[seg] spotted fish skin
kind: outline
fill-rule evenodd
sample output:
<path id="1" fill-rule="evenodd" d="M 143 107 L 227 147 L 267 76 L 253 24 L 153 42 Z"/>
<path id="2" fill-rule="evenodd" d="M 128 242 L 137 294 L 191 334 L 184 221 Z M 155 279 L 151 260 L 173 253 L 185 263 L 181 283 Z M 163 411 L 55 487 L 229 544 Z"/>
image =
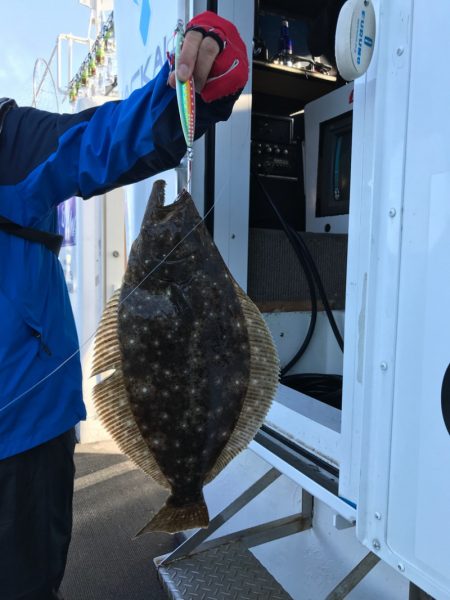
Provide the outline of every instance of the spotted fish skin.
<path id="1" fill-rule="evenodd" d="M 93 400 L 100 420 L 124 453 L 157 483 L 171 492 L 165 505 L 140 532 L 157 531 L 175 532 L 208 525 L 209 517 L 201 490 L 236 456 L 246 448 L 265 419 L 278 386 L 279 362 L 274 344 L 266 324 L 257 308 L 232 278 L 196 211 L 191 197 L 184 192 L 173 206 L 164 208 L 164 181 L 154 185 L 140 233 L 133 246 L 122 289 L 116 291 L 106 305 L 96 333 L 91 372 L 93 376 L 102 376 L 93 387 Z"/>
<path id="2" fill-rule="evenodd" d="M 190 195 L 183 191 L 174 204 L 164 206 L 164 182 L 156 182 L 150 198 L 139 235 L 133 245 L 122 288 L 118 316 L 118 330 L 124 380 L 130 407 L 140 432 L 172 491 L 166 504 L 169 509 L 199 509 L 203 514 L 199 524 L 207 525 L 208 519 L 202 491 L 203 486 L 236 426 L 247 391 L 250 374 L 250 351 L 248 334 L 242 308 L 231 276 L 200 218 Z M 152 274 L 146 277 L 159 263 L 163 263 Z"/>

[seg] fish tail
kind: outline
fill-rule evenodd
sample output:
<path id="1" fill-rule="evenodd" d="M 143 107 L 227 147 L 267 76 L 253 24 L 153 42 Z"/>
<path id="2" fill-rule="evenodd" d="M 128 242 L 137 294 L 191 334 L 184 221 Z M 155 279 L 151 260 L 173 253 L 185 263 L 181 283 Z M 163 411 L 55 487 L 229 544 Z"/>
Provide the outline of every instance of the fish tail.
<path id="1" fill-rule="evenodd" d="M 142 528 L 136 535 L 136 537 L 149 532 L 156 531 L 160 531 L 170 533 L 176 533 L 185 530 L 196 528 L 206 528 L 209 524 L 209 514 L 205 500 L 202 493 L 202 495 L 198 502 L 183 506 L 174 506 L 171 502 L 171 496 L 160 510 L 150 521 L 147 525 Z"/>

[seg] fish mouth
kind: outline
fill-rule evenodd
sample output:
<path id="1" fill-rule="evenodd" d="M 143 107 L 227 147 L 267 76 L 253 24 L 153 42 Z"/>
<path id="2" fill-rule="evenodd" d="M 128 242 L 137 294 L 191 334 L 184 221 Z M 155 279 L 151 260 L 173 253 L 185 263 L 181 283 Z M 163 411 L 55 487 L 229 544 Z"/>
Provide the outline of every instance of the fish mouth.
<path id="1" fill-rule="evenodd" d="M 152 221 L 159 223 L 164 223 L 172 218 L 187 206 L 188 202 L 191 201 L 191 197 L 189 193 L 184 189 L 183 189 L 172 203 L 167 205 L 164 204 L 165 198 L 165 190 L 163 190 L 163 203 L 155 206 L 152 216 Z"/>
<path id="2" fill-rule="evenodd" d="M 163 180 L 158 180 L 154 182 L 145 213 L 142 225 L 144 229 L 150 225 L 162 225 L 166 224 L 173 219 L 179 221 L 179 213 L 186 213 L 180 217 L 182 221 L 193 221 L 193 225 L 197 221 L 197 217 L 200 218 L 197 212 L 192 198 L 188 191 L 184 189 L 180 192 L 173 202 L 169 204 L 165 205 L 166 195 L 166 182 Z"/>
<path id="3" fill-rule="evenodd" d="M 185 190 L 183 190 L 179 193 L 174 202 L 166 205 L 166 182 L 163 180 L 158 180 L 153 183 L 151 192 L 148 200 L 143 222 L 144 224 L 165 222 L 167 219 L 171 218 L 185 206 L 191 199 L 189 193 Z"/>
<path id="4" fill-rule="evenodd" d="M 190 237 L 202 222 L 191 196 L 184 188 L 171 204 L 164 205 L 165 193 L 165 181 L 159 180 L 154 184 L 141 227 L 139 250 L 140 257 L 146 269 L 151 269 L 151 273 L 172 271 L 176 274 L 176 279 L 180 279 L 182 271 L 190 273 L 195 262 L 195 257 L 199 250 L 199 243 L 196 236 Z M 168 279 L 174 279 L 171 272 Z"/>

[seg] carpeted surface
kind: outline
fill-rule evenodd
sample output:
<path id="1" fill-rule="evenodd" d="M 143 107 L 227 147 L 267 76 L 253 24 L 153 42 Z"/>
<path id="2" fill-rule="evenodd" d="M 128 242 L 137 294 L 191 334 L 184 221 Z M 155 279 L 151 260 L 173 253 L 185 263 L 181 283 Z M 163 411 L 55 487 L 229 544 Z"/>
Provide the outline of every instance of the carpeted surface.
<path id="1" fill-rule="evenodd" d="M 251 228 L 249 234 L 248 294 L 263 312 L 282 311 L 311 311 L 311 302 L 307 281 L 299 261 L 284 231 L 278 230 Z M 300 232 L 302 237 L 312 256 L 322 280 L 331 307 L 337 311 L 345 308 L 347 246 L 347 235 Z"/>
<path id="2" fill-rule="evenodd" d="M 162 600 L 167 599 L 161 589 L 153 562 L 153 558 L 171 551 L 177 545 L 175 537 L 165 534 L 148 534 L 136 539 L 132 539 L 137 531 L 149 520 L 151 515 L 164 501 L 165 493 L 139 471 L 109 442 L 98 444 L 81 445 L 77 447 L 76 457 L 77 471 L 75 486 L 73 536 L 62 590 L 65 600 Z"/>

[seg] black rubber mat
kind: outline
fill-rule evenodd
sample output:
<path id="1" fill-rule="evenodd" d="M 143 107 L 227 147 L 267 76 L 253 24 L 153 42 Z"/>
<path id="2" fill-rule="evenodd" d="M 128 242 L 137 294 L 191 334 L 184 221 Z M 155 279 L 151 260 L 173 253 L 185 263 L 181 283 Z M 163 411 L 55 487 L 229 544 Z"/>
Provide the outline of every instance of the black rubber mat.
<path id="1" fill-rule="evenodd" d="M 92 452 L 86 452 L 90 446 L 85 446 L 76 455 L 77 473 L 74 503 L 74 522 L 72 543 L 70 548 L 68 563 L 62 589 L 65 600 L 163 600 L 167 598 L 161 588 L 152 559 L 170 551 L 178 544 L 174 537 L 166 534 L 148 534 L 133 540 L 134 535 L 149 519 L 152 513 L 163 503 L 165 494 L 121 455 L 114 451 L 99 452 L 94 443 Z M 108 446 L 102 443 L 101 448 Z"/>

